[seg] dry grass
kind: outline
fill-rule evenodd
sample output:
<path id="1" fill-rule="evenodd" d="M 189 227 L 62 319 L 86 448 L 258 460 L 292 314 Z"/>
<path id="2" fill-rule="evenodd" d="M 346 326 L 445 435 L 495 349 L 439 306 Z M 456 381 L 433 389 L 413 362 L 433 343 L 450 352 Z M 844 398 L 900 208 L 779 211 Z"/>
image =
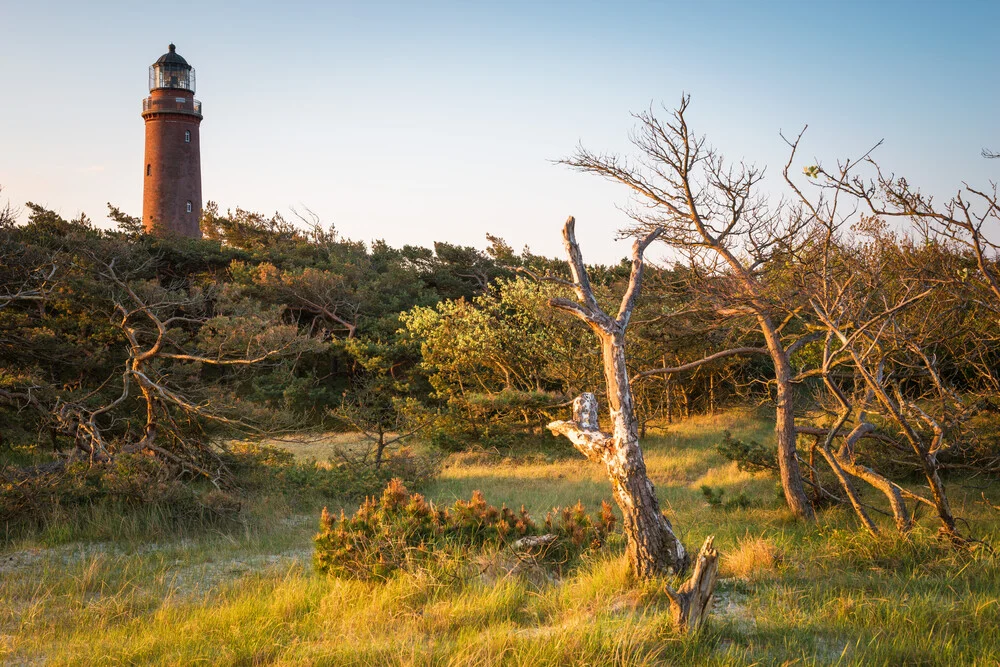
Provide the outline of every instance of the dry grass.
<path id="1" fill-rule="evenodd" d="M 736 547 L 723 554 L 721 560 L 720 575 L 724 577 L 735 577 L 750 580 L 759 580 L 774 573 L 777 567 L 783 559 L 781 550 L 771 541 L 765 538 L 748 536 L 738 540 Z"/>
<path id="2" fill-rule="evenodd" d="M 660 496 L 688 545 L 697 545 L 711 532 L 724 558 L 717 608 L 704 634 L 690 639 L 675 636 L 660 586 L 630 581 L 619 549 L 595 554 L 563 581 L 513 576 L 456 576 L 454 567 L 403 572 L 383 583 L 320 577 L 308 565 L 314 516 L 293 517 L 277 503 L 264 504 L 243 529 L 148 544 L 129 541 L 47 547 L 42 539 L 7 546 L 0 556 L 0 664 L 428 665 L 899 664 L 997 664 L 1000 660 L 1000 566 L 986 552 L 959 553 L 934 540 L 934 522 L 925 517 L 910 541 L 888 535 L 875 541 L 857 530 L 852 514 L 838 509 L 822 511 L 818 527 L 797 524 L 775 496 L 773 480 L 739 473 L 712 449 L 724 428 L 741 437 L 768 438 L 770 425 L 744 413 L 686 421 L 646 442 L 648 464 Z M 497 463 L 454 456 L 442 476 L 425 490 L 434 501 L 449 501 L 482 487 L 491 503 L 527 504 L 535 512 L 581 499 L 590 506 L 610 494 L 601 469 L 576 458 Z M 980 501 L 983 479 L 972 488 L 950 479 L 954 507 L 979 536 L 995 541 L 1000 530 L 1000 515 Z M 728 511 L 708 505 L 698 489 L 704 483 L 754 497 L 755 507 Z M 998 505 L 1000 486 L 989 484 L 985 496 Z"/>
<path id="3" fill-rule="evenodd" d="M 351 454 L 366 450 L 371 446 L 371 442 L 358 433 L 332 433 L 293 435 L 264 441 L 263 444 L 284 448 L 294 454 L 298 460 L 323 462 L 336 458 L 343 452 Z"/>

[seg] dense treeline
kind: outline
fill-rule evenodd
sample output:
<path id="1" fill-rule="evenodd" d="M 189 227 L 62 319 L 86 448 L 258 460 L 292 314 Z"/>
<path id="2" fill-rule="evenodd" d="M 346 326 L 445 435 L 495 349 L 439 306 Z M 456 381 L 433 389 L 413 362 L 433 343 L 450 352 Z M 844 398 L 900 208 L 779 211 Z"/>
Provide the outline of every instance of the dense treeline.
<path id="1" fill-rule="evenodd" d="M 433 249 L 351 241 L 317 223 L 207 206 L 201 241 L 144 235 L 137 220 L 111 207 L 118 229 L 108 232 L 28 202 L 26 224 L 18 225 L 9 205 L 0 219 L 0 432 L 9 485 L 80 459 L 100 466 L 137 453 L 158 460 L 176 475 L 227 485 L 233 476 L 221 444 L 234 435 L 251 436 L 309 429 L 357 429 L 371 436 L 376 469 L 395 443 L 414 435 L 449 451 L 474 445 L 503 450 L 542 433 L 579 393 L 603 386 L 600 356 L 587 330 L 549 304 L 570 291 L 564 262 L 515 251 L 495 236 L 486 251 L 437 242 Z M 673 266 L 649 267 L 628 333 L 631 384 L 642 429 L 727 405 L 772 405 L 778 421 L 777 453 L 758 443 L 727 442 L 724 449 L 745 464 L 779 469 L 790 507 L 807 519 L 822 502 L 849 502 L 873 531 L 854 486 L 865 482 L 886 495 L 901 531 L 912 522 L 905 500 L 932 506 L 948 532 L 956 533 L 941 477 L 949 466 L 993 473 L 1000 468 L 994 417 L 1000 380 L 1000 272 L 989 234 L 998 217 L 996 192 L 967 189 L 940 206 L 899 178 L 857 176 L 852 162 L 830 171 L 808 164 L 802 178 L 791 175 L 798 139 L 784 172 L 792 203 L 772 208 L 757 192 L 761 171 L 728 165 L 687 128 L 686 100 L 668 121 L 641 114 L 636 162 L 581 151 L 566 164 L 626 184 L 638 197 L 631 234 L 658 228 L 661 240 L 687 257 Z M 609 304 L 629 280 L 629 264 L 589 268 L 597 301 Z M 914 494 L 897 483 L 908 474 L 925 479 L 927 494 Z"/>
<path id="2" fill-rule="evenodd" d="M 459 448 L 475 441 L 502 446 L 523 433 L 537 433 L 572 397 L 600 376 L 599 361 L 585 334 L 546 305 L 564 287 L 536 278 L 561 272 L 560 262 L 525 253 L 517 254 L 496 237 L 486 252 L 439 243 L 432 249 L 356 243 L 316 226 L 305 230 L 282 219 L 237 210 L 224 216 L 210 205 L 204 219 L 204 241 L 142 235 L 135 220 L 111 208 L 118 230 L 99 230 L 85 218 L 68 221 L 44 207 L 28 203 L 28 223 L 15 226 L 10 209 L 1 230 L 4 258 L 0 307 L 2 443 L 26 462 L 52 454 L 107 458 L 119 450 L 163 449 L 162 455 L 184 458 L 193 471 L 209 473 L 201 457 L 208 442 L 235 432 L 260 433 L 307 428 L 355 428 L 390 433 L 421 425 L 436 443 Z M 690 333 L 663 341 L 655 322 L 684 301 L 677 270 L 657 272 L 661 298 L 648 308 L 649 324 L 635 341 L 635 355 L 647 366 L 663 359 L 683 359 L 708 349 L 711 338 L 693 324 Z M 723 401 L 732 365 L 675 382 L 668 399 L 659 380 L 642 383 L 640 394 L 650 418 L 712 409 Z M 606 292 L 627 278 L 627 267 L 594 267 L 595 280 Z"/>
<path id="3" fill-rule="evenodd" d="M 70 221 L 30 203 L 27 225 L 14 226 L 10 210 L 2 230 L 1 292 L 3 437 L 7 446 L 30 443 L 60 451 L 79 450 L 98 457 L 142 438 L 151 420 L 171 426 L 157 441 L 193 442 L 230 427 L 270 428 L 322 424 L 374 358 L 382 356 L 389 371 L 415 365 L 414 351 L 397 336 L 400 312 L 446 299 L 470 299 L 505 271 L 490 257 L 471 249 L 439 244 L 434 251 L 421 248 L 394 249 L 378 242 L 370 249 L 317 228 L 304 233 L 277 216 L 268 218 L 239 210 L 224 218 L 210 208 L 205 221 L 208 240 L 160 239 L 138 233 L 136 222 L 113 210 L 122 227 L 112 233 L 94 228 L 86 218 Z M 136 399 L 148 390 L 155 414 L 149 418 L 147 401 Z M 137 360 L 144 367 L 126 371 Z"/>

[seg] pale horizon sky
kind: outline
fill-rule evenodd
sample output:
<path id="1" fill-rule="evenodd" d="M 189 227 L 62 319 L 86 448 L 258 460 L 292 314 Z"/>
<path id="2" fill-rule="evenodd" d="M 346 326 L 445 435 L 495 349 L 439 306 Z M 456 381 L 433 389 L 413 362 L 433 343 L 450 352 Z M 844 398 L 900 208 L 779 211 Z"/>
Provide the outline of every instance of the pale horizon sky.
<path id="1" fill-rule="evenodd" d="M 7 92 L 0 107 L 0 200 L 41 203 L 71 218 L 84 211 L 100 226 L 107 226 L 106 201 L 140 216 L 144 136 L 140 102 L 147 94 L 147 69 L 172 43 L 197 71 L 197 97 L 204 105 L 201 141 L 204 197 L 224 209 L 238 207 L 269 213 L 308 207 L 348 238 L 426 245 L 439 240 L 485 248 L 487 232 L 546 255 L 561 256 L 560 226 L 568 214 L 576 215 L 585 257 L 591 262 L 615 262 L 627 253 L 627 244 L 613 239 L 627 219 L 616 207 L 627 202 L 626 190 L 551 162 L 572 153 L 578 143 L 596 151 L 626 151 L 632 112 L 692 95 L 689 122 L 728 158 L 763 164 L 776 191 L 787 149 L 778 134 L 810 126 L 802 150 L 803 164 L 855 156 L 883 138 L 876 156 L 882 165 L 934 193 L 949 194 L 965 181 L 984 186 L 1000 172 L 1000 161 L 981 158 L 982 147 L 1000 148 L 997 38 L 1000 2 L 657 2 L 351 3 L 332 2 L 242 3 L 27 2 L 0 0 L 0 63 Z"/>

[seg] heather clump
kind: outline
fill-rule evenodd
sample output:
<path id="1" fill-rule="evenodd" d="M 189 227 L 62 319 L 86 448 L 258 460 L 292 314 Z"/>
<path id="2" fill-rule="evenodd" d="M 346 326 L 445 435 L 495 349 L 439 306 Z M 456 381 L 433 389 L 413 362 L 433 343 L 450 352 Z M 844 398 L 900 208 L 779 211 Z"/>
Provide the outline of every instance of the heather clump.
<path id="1" fill-rule="evenodd" d="M 439 508 L 418 493 L 410 493 L 400 479 L 392 479 L 379 497 L 368 497 L 352 516 L 341 512 L 337 518 L 324 509 L 320 521 L 320 531 L 315 538 L 314 564 L 320 572 L 346 577 L 366 579 L 387 577 L 397 570 L 411 568 L 438 556 L 453 555 L 460 559 L 485 549 L 510 549 L 538 562 L 563 565 L 573 560 L 586 550 L 600 548 L 615 525 L 615 517 L 609 504 L 604 502 L 599 516 L 590 517 L 581 502 L 570 508 L 555 508 L 546 515 L 543 532 L 523 506 L 517 511 L 503 505 L 499 508 L 488 503 L 480 490 L 473 491 L 469 500 L 457 500 L 451 507 Z"/>

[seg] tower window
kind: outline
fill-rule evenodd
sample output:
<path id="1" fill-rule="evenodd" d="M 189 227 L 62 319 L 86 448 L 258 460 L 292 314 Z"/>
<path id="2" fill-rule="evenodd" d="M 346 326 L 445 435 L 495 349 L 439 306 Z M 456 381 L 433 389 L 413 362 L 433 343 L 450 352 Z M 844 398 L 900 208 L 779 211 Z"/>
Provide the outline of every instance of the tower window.
<path id="1" fill-rule="evenodd" d="M 185 141 L 186 143 L 190 143 L 191 139 L 191 132 L 189 131 L 185 131 Z"/>
<path id="2" fill-rule="evenodd" d="M 150 176 L 151 174 L 151 164 L 147 164 L 146 171 L 146 176 Z"/>
<path id="3" fill-rule="evenodd" d="M 186 206 L 186 212 L 191 214 L 192 210 L 192 203 L 191 201 L 187 201 Z"/>

